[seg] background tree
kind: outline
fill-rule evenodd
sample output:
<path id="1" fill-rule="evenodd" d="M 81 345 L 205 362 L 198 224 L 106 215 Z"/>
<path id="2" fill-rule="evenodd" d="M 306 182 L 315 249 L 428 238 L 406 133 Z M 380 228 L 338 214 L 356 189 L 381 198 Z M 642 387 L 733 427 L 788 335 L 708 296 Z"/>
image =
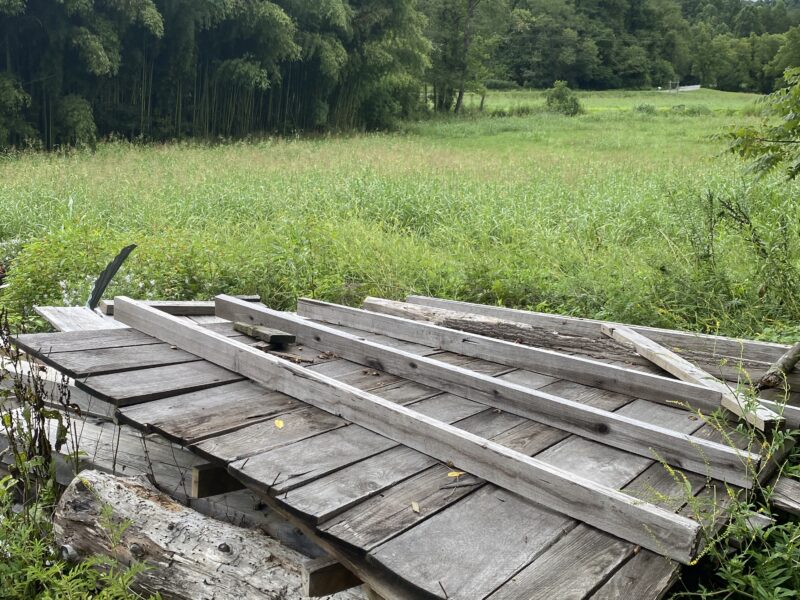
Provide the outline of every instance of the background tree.
<path id="1" fill-rule="evenodd" d="M 733 130 L 728 134 L 731 141 L 730 151 L 752 162 L 752 169 L 758 174 L 762 175 L 781 168 L 788 179 L 794 179 L 800 175 L 800 67 L 786 70 L 784 77 L 786 87 L 780 89 L 765 98 L 764 103 L 766 116 L 760 127 L 744 127 Z"/>

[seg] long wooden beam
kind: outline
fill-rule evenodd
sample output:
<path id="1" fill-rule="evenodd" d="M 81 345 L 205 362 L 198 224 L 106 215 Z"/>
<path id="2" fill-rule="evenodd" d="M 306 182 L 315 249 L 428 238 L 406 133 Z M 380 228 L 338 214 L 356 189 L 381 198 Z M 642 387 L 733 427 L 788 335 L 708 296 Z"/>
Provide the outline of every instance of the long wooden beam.
<path id="1" fill-rule="evenodd" d="M 305 319 L 296 315 L 272 310 L 264 306 L 245 303 L 229 296 L 219 296 L 217 300 L 217 314 L 223 318 L 263 325 L 289 331 L 321 350 L 330 351 L 343 358 L 436 388 L 612 446 L 649 458 L 659 458 L 674 466 L 713 477 L 741 487 L 753 487 L 753 473 L 758 471 L 761 460 L 759 455 L 678 432 L 519 385 L 436 360 L 385 346 Z"/>
<path id="2" fill-rule="evenodd" d="M 364 310 L 307 299 L 298 300 L 298 315 L 312 319 L 394 337 L 400 339 L 540 373 L 663 404 L 711 413 L 720 407 L 720 393 L 704 387 L 591 359 L 533 347 L 484 335 L 459 331 L 426 322 L 431 312 L 425 307 L 376 298 L 366 298 L 363 304 Z"/>
<path id="3" fill-rule="evenodd" d="M 420 296 L 410 296 L 406 299 L 408 304 L 456 312 L 466 315 L 478 315 L 552 331 L 561 336 L 579 336 L 594 340 L 608 339 L 601 330 L 603 326 L 616 326 L 620 324 L 610 322 L 557 315 Z M 785 353 L 789 346 L 764 342 L 759 342 L 640 326 L 632 326 L 632 330 L 656 342 L 693 351 L 698 355 L 707 354 L 711 346 L 717 354 L 732 357 L 730 361 L 735 363 L 737 356 L 772 363 Z M 782 416 L 789 428 L 800 429 L 800 407 L 760 398 L 759 403 L 764 407 Z M 800 384 L 800 374 L 795 370 L 786 377 L 793 384 Z M 727 370 L 739 375 L 738 370 L 732 368 Z M 726 379 L 737 379 L 726 375 Z M 705 365 L 710 368 L 718 365 Z"/>
<path id="4" fill-rule="evenodd" d="M 721 406 L 749 423 L 761 431 L 768 431 L 779 425 L 784 420 L 779 415 L 755 401 L 750 405 L 747 398 L 731 390 L 727 385 L 700 368 L 663 346 L 626 326 L 603 325 L 601 328 L 604 334 L 623 344 L 632 346 L 635 351 L 669 373 L 684 381 L 704 386 L 721 393 Z"/>
<path id="5" fill-rule="evenodd" d="M 540 504 L 683 563 L 691 561 L 700 547 L 702 530 L 699 523 L 636 499 L 619 491 L 606 487 L 409 409 L 265 353 L 127 298 L 115 298 L 116 317 L 121 322 L 277 390 L 385 436 L 444 462 L 450 462 L 467 471 Z"/>
<path id="6" fill-rule="evenodd" d="M 501 307 L 415 295 L 411 295 L 406 298 L 407 303 L 445 309 L 465 313 L 470 313 L 523 323 L 556 331 L 562 334 L 603 340 L 601 325 L 623 325 L 619 323 Z M 633 330 L 660 343 L 688 350 L 709 353 L 708 348 L 713 348 L 715 353 L 733 357 L 744 355 L 759 361 L 773 363 L 790 347 L 786 345 L 659 328 L 640 326 L 630 326 Z"/>

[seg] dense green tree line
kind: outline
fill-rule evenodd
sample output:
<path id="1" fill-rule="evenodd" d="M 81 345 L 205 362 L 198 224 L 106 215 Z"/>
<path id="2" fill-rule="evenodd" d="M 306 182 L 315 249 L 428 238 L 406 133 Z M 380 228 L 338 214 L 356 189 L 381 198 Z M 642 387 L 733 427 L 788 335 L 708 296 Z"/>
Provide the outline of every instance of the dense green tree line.
<path id="1" fill-rule="evenodd" d="M 265 131 L 285 132 L 322 127 L 382 127 L 416 107 L 420 79 L 428 60 L 428 44 L 422 33 L 423 17 L 416 9 L 414 0 L 77 0 L 0 0 L 0 145 L 38 139 L 48 147 L 114 133 L 128 137 L 167 138 L 186 136 L 236 136 Z"/>
<path id="2" fill-rule="evenodd" d="M 800 1 L 787 0 L 431 0 L 423 5 L 429 19 L 428 35 L 433 44 L 432 65 L 429 73 L 435 104 L 440 110 L 459 110 L 458 96 L 465 90 L 482 91 L 486 84 L 548 87 L 559 79 L 584 89 L 631 88 L 666 86 L 671 82 L 697 83 L 725 90 L 768 92 L 780 83 L 784 69 L 800 64 Z"/>
<path id="3" fill-rule="evenodd" d="M 92 142 L 97 136 L 118 135 L 130 138 L 237 137 L 253 133 L 385 127 L 421 109 L 460 110 L 466 92 L 485 90 L 487 84 L 549 87 L 556 79 L 584 89 L 661 86 L 677 80 L 733 90 L 772 91 L 786 68 L 800 65 L 800 0 L 0 0 L 0 146 L 21 145 L 35 141 L 48 148 L 63 144 Z"/>

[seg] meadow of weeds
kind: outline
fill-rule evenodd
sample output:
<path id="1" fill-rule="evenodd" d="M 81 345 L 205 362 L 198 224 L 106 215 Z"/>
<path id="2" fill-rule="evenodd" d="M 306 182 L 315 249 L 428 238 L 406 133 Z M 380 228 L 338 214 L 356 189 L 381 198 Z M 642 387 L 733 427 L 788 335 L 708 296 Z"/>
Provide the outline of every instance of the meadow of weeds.
<path id="1" fill-rule="evenodd" d="M 754 182 L 713 136 L 732 124 L 754 119 L 753 96 L 701 90 L 693 93 L 626 92 L 580 95 L 586 114 L 570 118 L 537 110 L 543 101 L 537 92 L 497 92 L 487 98 L 487 108 L 528 104 L 533 110 L 526 116 L 491 117 L 474 113 L 462 118 L 416 122 L 395 133 L 215 144 L 136 145 L 122 142 L 102 144 L 97 150 L 59 154 L 21 153 L 0 158 L 0 260 L 6 265 L 9 286 L 0 299 L 18 318 L 34 304 L 83 304 L 94 277 L 122 245 L 140 244 L 109 291 L 145 298 L 205 299 L 221 292 L 258 293 L 273 307 L 290 308 L 300 294 L 353 304 L 369 294 L 398 298 L 410 292 L 654 325 L 780 339 L 797 337 L 800 308 L 794 288 L 799 257 L 797 187 L 776 177 Z"/>
<path id="2" fill-rule="evenodd" d="M 142 298 L 205 299 L 219 293 L 258 293 L 271 306 L 289 309 L 301 294 L 355 305 L 367 294 L 399 298 L 411 292 L 629 322 L 787 341 L 800 339 L 798 185 L 775 176 L 755 181 L 714 136 L 729 126 L 758 118 L 754 96 L 705 91 L 688 93 L 626 92 L 579 94 L 585 112 L 575 118 L 546 113 L 541 92 L 492 92 L 480 114 L 472 97 L 465 117 L 412 123 L 395 133 L 206 144 L 141 145 L 119 142 L 101 144 L 96 152 L 22 153 L 0 157 L 0 265 L 9 273 L 0 300 L 17 324 L 39 325 L 31 314 L 32 304 L 84 304 L 95 276 L 124 244 L 140 244 L 108 291 Z M 760 532 L 751 532 L 743 518 L 762 501 L 747 497 L 726 534 L 744 540 L 737 555 L 728 554 L 726 542 L 713 546 L 700 569 L 692 570 L 683 598 L 794 598 L 800 555 L 798 523 L 783 521 Z M 28 552 L 19 573 L 33 572 L 43 560 Z M 38 543 L 40 535 L 12 524 L 20 541 Z"/>

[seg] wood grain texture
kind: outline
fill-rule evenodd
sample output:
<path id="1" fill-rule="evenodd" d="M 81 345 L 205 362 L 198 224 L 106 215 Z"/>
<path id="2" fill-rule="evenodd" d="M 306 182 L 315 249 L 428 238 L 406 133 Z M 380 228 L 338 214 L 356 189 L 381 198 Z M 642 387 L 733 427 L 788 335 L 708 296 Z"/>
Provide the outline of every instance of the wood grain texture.
<path id="1" fill-rule="evenodd" d="M 783 421 L 782 417 L 765 407 L 755 404 L 749 407 L 747 398 L 695 365 L 663 346 L 626 326 L 615 326 L 601 325 L 601 331 L 607 336 L 621 343 L 630 345 L 642 356 L 681 380 L 707 387 L 721 393 L 720 404 L 735 415 L 746 420 L 750 424 L 762 431 L 766 431 L 776 426 Z"/>
<path id="2" fill-rule="evenodd" d="M 159 340 L 135 330 L 128 328 L 123 329 L 79 331 L 56 333 L 28 334 L 22 334 L 15 337 L 14 341 L 20 348 L 29 353 L 43 356 L 53 353 L 93 350 L 108 348 L 125 347 L 152 344 L 161 344 Z"/>
<path id="3" fill-rule="evenodd" d="M 410 295 L 405 301 L 408 303 L 482 315 L 525 323 L 548 329 L 562 334 L 600 340 L 605 338 L 600 329 L 602 324 L 622 325 L 618 323 L 528 311 L 421 296 Z M 710 354 L 720 354 L 732 357 L 746 355 L 752 359 L 771 363 L 778 359 L 790 347 L 787 345 L 741 339 L 643 326 L 630 326 L 636 331 L 660 343 L 681 351 L 693 350 Z"/>
<path id="4" fill-rule="evenodd" d="M 187 316 L 214 315 L 214 301 L 146 301 L 147 305 L 176 316 Z M 114 300 L 102 300 L 99 304 L 98 309 L 106 315 L 113 316 L 114 312 Z"/>
<path id="5" fill-rule="evenodd" d="M 76 559 L 97 555 L 112 555 L 126 565 L 141 560 L 147 567 L 134 578 L 133 589 L 145 596 L 156 593 L 178 600 L 194 600 L 198 598 L 272 600 L 288 593 L 299 598 L 301 583 L 297 555 L 261 533 L 233 526 L 202 515 L 179 504 L 157 490 L 144 478 L 121 478 L 93 471 L 86 471 L 68 487 L 55 511 L 54 529 L 59 545 L 67 547 Z M 126 522 L 119 543 L 112 542 L 103 521 L 106 508 L 111 508 L 113 522 Z"/>
<path id="6" fill-rule="evenodd" d="M 582 520 L 605 531 L 610 531 L 625 539 L 664 551 L 677 560 L 689 562 L 698 548 L 700 530 L 696 523 L 651 506 L 635 502 L 625 494 L 570 475 L 560 470 L 406 408 L 308 371 L 296 365 L 259 352 L 246 345 L 181 321 L 176 318 L 128 299 L 115 298 L 115 311 L 120 321 L 193 353 L 318 407 L 343 417 L 443 461 L 455 461 L 462 469 Z"/>
<path id="7" fill-rule="evenodd" d="M 771 501 L 774 506 L 785 512 L 796 516 L 800 516 L 800 481 L 787 477 L 782 477 L 774 484 Z"/>
<path id="8" fill-rule="evenodd" d="M 673 562 L 653 552 L 641 550 L 611 577 L 607 583 L 591 596 L 591 600 L 619 600 L 625 598 L 641 600 L 659 600 L 664 597 L 678 578 L 680 571 Z"/>
<path id="9" fill-rule="evenodd" d="M 87 377 L 91 375 L 101 375 L 121 372 L 156 366 L 162 366 L 185 363 L 200 360 L 193 355 L 166 344 L 150 344 L 127 347 L 123 347 L 96 349 L 58 353 L 54 353 L 44 356 L 43 360 L 48 364 L 55 365 L 64 373 L 70 377 L 78 379 Z"/>
<path id="10" fill-rule="evenodd" d="M 76 380 L 76 385 L 103 400 L 114 404 L 119 407 L 155 400 L 176 394 L 197 391 L 243 380 L 244 377 L 206 361 L 195 361 L 187 363 L 90 377 Z"/>
<path id="11" fill-rule="evenodd" d="M 668 378 L 632 370 L 585 358 L 532 347 L 496 338 L 463 332 L 439 326 L 446 318 L 447 311 L 375 298 L 367 298 L 363 304 L 365 311 L 306 299 L 298 300 L 298 314 L 311 319 L 360 328 L 370 331 L 388 333 L 407 340 L 440 348 L 465 355 L 482 358 L 560 378 L 566 378 L 584 384 L 659 402 L 683 401 L 694 408 L 712 411 L 719 405 L 718 395 L 700 386 L 691 385 Z"/>
<path id="12" fill-rule="evenodd" d="M 219 297 L 217 313 L 233 321 L 243 321 L 289 331 L 300 339 L 353 361 L 447 391 L 452 391 L 460 396 L 644 456 L 651 457 L 656 453 L 673 466 L 701 473 L 711 472 L 713 477 L 745 488 L 753 485 L 752 476 L 743 465 L 737 452 L 727 446 L 681 434 L 655 424 L 643 424 L 635 419 L 591 407 L 557 396 L 499 380 L 463 367 L 438 361 L 439 355 L 424 357 L 387 347 L 303 318 L 234 299 Z M 751 455 L 746 464 L 760 462 L 760 456 Z"/>
<path id="13" fill-rule="evenodd" d="M 94 330 L 116 329 L 126 327 L 112 319 L 105 318 L 86 307 L 46 307 L 34 306 L 35 312 L 56 329 L 63 332 Z"/>
<path id="14" fill-rule="evenodd" d="M 436 464 L 435 460 L 412 449 L 400 446 L 394 447 L 369 459 L 360 461 L 307 484 L 282 496 L 292 509 L 305 515 L 315 523 L 326 520 L 385 489 Z M 465 406 L 460 408 L 464 413 L 452 413 L 441 418 L 447 422 L 452 422 L 462 430 L 490 439 L 520 424 L 524 420 L 513 415 L 496 411 L 484 411 L 478 405 L 478 413 L 462 419 L 458 418 L 470 410 Z M 430 404 L 431 400 L 422 402 Z"/>
<path id="15" fill-rule="evenodd" d="M 606 534 L 585 525 L 578 525 L 533 562 L 516 575 L 496 592 L 489 596 L 489 600 L 550 600 L 554 598 L 561 600 L 583 600 L 594 588 L 634 553 L 635 547 L 620 540 L 610 539 Z M 580 565 L 579 569 L 564 568 L 569 565 Z"/>
<path id="16" fill-rule="evenodd" d="M 375 549 L 371 554 L 374 560 L 391 568 L 395 572 L 438 597 L 481 599 L 533 561 L 575 527 L 575 521 L 557 513 L 549 511 L 495 486 L 484 486 L 476 492 Z M 459 566 L 445 570 L 441 566 L 450 564 Z"/>
<path id="17" fill-rule="evenodd" d="M 249 381 L 241 381 L 195 392 L 180 394 L 138 405 L 118 409 L 117 416 L 120 421 L 130 423 L 150 431 L 156 431 L 169 439 L 185 445 L 195 444 L 205 439 L 235 431 L 274 418 L 278 415 L 298 408 L 302 405 L 296 400 L 286 395 L 270 391 L 259 385 Z"/>

